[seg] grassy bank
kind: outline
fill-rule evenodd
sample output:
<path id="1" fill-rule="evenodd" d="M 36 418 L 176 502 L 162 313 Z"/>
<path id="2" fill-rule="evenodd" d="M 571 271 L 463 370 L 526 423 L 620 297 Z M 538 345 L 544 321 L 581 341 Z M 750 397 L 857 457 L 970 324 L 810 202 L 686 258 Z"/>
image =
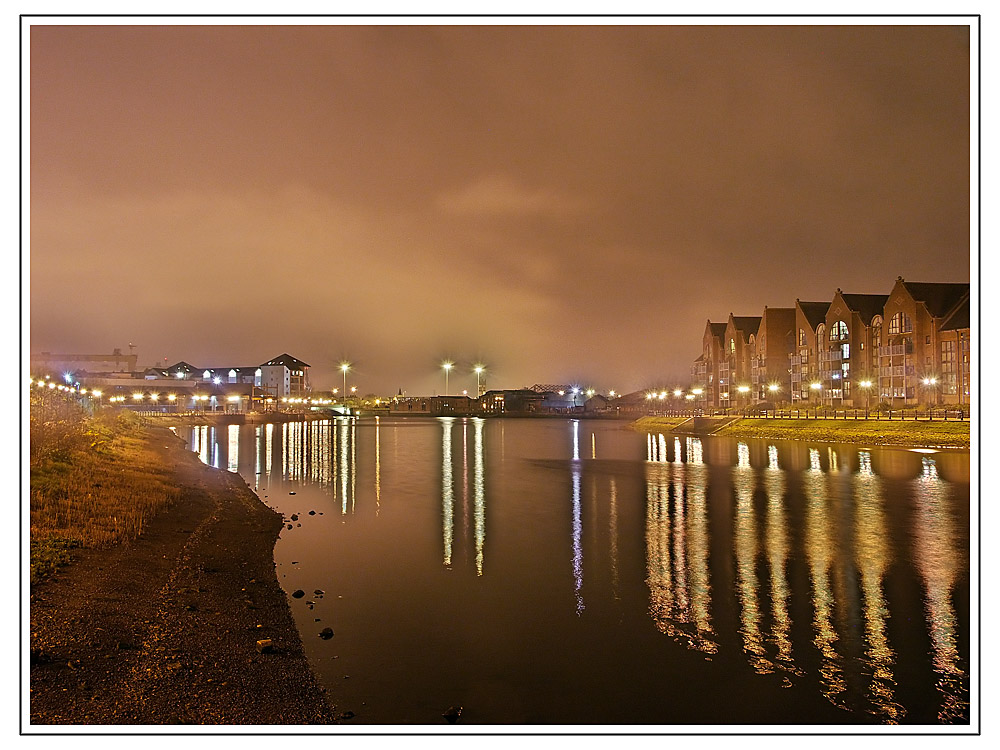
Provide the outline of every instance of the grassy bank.
<path id="1" fill-rule="evenodd" d="M 862 444 L 875 446 L 940 447 L 970 448 L 970 422 L 881 421 L 871 420 L 739 419 L 713 434 L 720 436 L 742 439 L 797 440 L 813 442 Z M 633 423 L 632 428 L 642 431 L 670 430 L 684 420 L 680 418 L 644 417 Z"/>
<path id="2" fill-rule="evenodd" d="M 104 412 L 94 418 L 58 394 L 39 394 L 30 403 L 30 486 L 31 580 L 35 582 L 69 561 L 75 548 L 108 546 L 138 537 L 150 517 L 172 503 L 177 495 L 177 489 L 169 484 L 165 468 L 147 445 L 147 436 L 140 419 L 126 412 Z"/>

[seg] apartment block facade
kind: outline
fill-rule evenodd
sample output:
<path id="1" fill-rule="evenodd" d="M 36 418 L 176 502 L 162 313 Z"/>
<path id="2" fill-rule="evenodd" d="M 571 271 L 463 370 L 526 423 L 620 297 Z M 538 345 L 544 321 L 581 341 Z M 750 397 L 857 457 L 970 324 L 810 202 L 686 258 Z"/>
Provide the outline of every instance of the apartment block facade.
<path id="1" fill-rule="evenodd" d="M 764 402 L 790 402 L 794 405 L 867 407 L 884 401 L 894 407 L 918 405 L 968 404 L 971 392 L 970 284 L 908 282 L 899 276 L 889 294 L 846 293 L 838 288 L 829 302 L 796 300 L 794 308 L 765 308 L 760 317 L 730 315 L 726 324 L 706 322 L 701 353 L 692 368 L 692 387 L 696 405 L 705 408 L 729 408 Z"/>

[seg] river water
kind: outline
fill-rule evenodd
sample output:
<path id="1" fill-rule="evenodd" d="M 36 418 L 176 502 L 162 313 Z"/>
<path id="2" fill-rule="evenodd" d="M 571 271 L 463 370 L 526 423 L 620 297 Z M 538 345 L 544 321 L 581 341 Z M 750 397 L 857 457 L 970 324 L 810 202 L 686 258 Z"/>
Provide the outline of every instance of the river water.
<path id="1" fill-rule="evenodd" d="M 289 595 L 300 588 L 307 595 L 289 599 L 310 662 L 338 708 L 356 724 L 443 724 L 446 709 L 462 706 L 461 724 L 660 725 L 673 732 L 678 726 L 790 725 L 959 724 L 969 723 L 970 574 L 969 570 L 970 452 L 927 452 L 781 441 L 743 441 L 637 433 L 616 422 L 571 419 L 335 418 L 304 423 L 176 428 L 205 463 L 238 473 L 287 523 L 274 549 L 279 581 Z"/>

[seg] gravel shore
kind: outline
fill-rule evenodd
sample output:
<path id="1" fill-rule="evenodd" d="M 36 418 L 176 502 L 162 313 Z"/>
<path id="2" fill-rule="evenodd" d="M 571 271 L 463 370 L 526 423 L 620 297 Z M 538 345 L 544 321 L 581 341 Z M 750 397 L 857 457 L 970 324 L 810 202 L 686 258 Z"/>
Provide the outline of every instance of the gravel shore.
<path id="1" fill-rule="evenodd" d="M 277 582 L 272 549 L 282 527 L 281 516 L 265 506 L 238 475 L 204 466 L 170 430 L 151 428 L 149 442 L 175 476 L 182 496 L 170 509 L 156 516 L 137 540 L 108 549 L 78 551 L 74 562 L 50 579 L 32 587 L 30 605 L 30 725 L 26 732 L 48 725 L 291 725 L 336 723 L 334 709 L 310 670 L 284 593 Z"/>

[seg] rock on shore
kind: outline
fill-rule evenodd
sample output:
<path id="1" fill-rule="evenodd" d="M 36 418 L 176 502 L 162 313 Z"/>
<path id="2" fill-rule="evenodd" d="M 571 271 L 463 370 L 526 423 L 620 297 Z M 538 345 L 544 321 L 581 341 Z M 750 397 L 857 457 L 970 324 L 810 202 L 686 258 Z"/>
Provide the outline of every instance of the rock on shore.
<path id="1" fill-rule="evenodd" d="M 277 583 L 272 550 L 283 523 L 280 515 L 263 505 L 239 476 L 202 465 L 170 431 L 154 427 L 148 437 L 182 491 L 179 502 L 150 521 L 146 531 L 137 541 L 103 550 L 85 550 L 56 577 L 34 586 L 31 593 L 30 728 L 53 724 L 235 724 L 287 725 L 335 723 L 333 710 L 308 665 L 284 592 Z"/>

